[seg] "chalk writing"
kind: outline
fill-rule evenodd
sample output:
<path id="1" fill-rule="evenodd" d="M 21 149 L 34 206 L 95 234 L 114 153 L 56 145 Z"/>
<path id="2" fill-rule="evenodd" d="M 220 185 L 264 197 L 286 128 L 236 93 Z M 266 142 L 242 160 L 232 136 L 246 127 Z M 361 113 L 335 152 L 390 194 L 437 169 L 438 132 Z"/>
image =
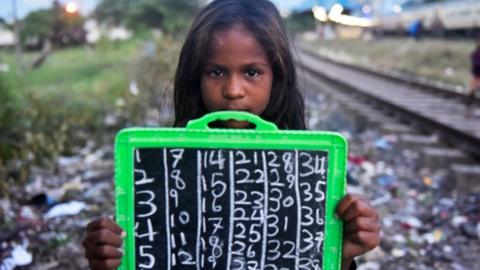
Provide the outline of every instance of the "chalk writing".
<path id="1" fill-rule="evenodd" d="M 135 150 L 134 171 L 136 269 L 221 269 L 244 270 L 271 269 L 277 270 L 296 269 L 321 269 L 323 248 L 328 158 L 326 151 L 280 150 L 200 149 L 143 148 Z"/>

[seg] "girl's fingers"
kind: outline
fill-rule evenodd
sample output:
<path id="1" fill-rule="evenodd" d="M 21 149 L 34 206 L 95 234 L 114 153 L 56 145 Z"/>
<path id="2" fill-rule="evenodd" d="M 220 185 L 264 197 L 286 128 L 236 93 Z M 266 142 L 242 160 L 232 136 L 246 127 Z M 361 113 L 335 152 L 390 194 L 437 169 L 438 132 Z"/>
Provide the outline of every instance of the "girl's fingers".
<path id="1" fill-rule="evenodd" d="M 101 218 L 92 222 L 87 225 L 87 232 L 90 232 L 95 231 L 101 229 L 106 229 L 118 234 L 121 234 L 123 231 L 121 227 L 117 225 L 114 221 L 108 218 Z"/>
<path id="2" fill-rule="evenodd" d="M 340 202 L 337 207 L 336 211 L 339 216 L 343 216 L 343 215 L 346 211 L 351 205 L 351 204 L 360 199 L 360 196 L 353 194 L 348 194 L 344 196 L 344 197 Z"/>
<path id="3" fill-rule="evenodd" d="M 119 259 L 110 259 L 106 260 L 94 260 L 90 261 L 90 266 L 92 270 L 105 270 L 116 269 L 120 266 L 121 260 Z"/>
<path id="4" fill-rule="evenodd" d="M 378 233 L 374 232 L 361 231 L 357 231 L 352 233 L 348 233 L 345 235 L 348 240 L 356 244 L 362 248 L 364 252 L 368 251 L 374 248 L 379 244 L 380 240 Z"/>
<path id="5" fill-rule="evenodd" d="M 371 207 L 369 203 L 361 197 L 357 195 L 347 194 L 337 207 L 337 213 L 341 218 L 343 220 L 347 222 L 355 218 L 360 216 L 365 217 L 371 217 L 378 221 L 378 214 L 376 210 L 372 207 Z"/>
<path id="6" fill-rule="evenodd" d="M 123 241 L 121 237 L 121 235 L 116 234 L 109 230 L 105 229 L 99 229 L 99 230 L 88 232 L 84 240 L 84 245 L 85 247 L 89 246 L 104 245 L 108 245 L 116 247 L 120 247 L 122 245 Z"/>
<path id="7" fill-rule="evenodd" d="M 380 240 L 379 236 L 377 234 L 368 232 L 356 232 L 350 233 L 344 235 L 342 258 L 345 260 L 350 260 L 357 256 L 361 255 L 375 248 L 379 244 Z"/>
<path id="8" fill-rule="evenodd" d="M 380 230 L 380 226 L 378 222 L 373 218 L 369 217 L 357 217 L 344 225 L 344 232 L 347 233 L 357 231 L 363 231 L 374 232 L 378 233 Z"/>
<path id="9" fill-rule="evenodd" d="M 124 253 L 117 248 L 110 246 L 106 245 L 102 245 L 100 246 L 93 246 L 89 248 L 86 252 L 86 256 L 88 260 L 92 261 L 93 260 L 102 260 L 117 259 L 121 259 Z"/>

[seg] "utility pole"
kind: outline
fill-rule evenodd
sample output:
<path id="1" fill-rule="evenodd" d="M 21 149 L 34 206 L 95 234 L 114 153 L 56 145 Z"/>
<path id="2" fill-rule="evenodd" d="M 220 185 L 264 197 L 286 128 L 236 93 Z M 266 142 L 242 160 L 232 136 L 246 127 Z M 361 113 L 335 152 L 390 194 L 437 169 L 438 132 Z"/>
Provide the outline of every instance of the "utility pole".
<path id="1" fill-rule="evenodd" d="M 17 9 L 16 0 L 12 0 L 13 21 L 14 25 L 15 37 L 16 41 L 15 42 L 16 62 L 16 69 L 17 75 L 21 74 L 22 70 L 21 55 L 22 54 L 21 50 L 21 46 L 20 33 L 19 24 L 17 16 Z"/>

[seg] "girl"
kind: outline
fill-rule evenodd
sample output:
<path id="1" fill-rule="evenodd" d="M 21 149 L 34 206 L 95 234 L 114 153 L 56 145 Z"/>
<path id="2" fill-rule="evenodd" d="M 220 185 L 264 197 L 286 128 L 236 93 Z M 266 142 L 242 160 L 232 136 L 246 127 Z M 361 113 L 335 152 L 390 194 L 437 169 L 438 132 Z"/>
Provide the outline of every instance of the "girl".
<path id="1" fill-rule="evenodd" d="M 205 113 L 222 110 L 240 110 L 256 114 L 269 121 L 276 123 L 279 128 L 305 130 L 304 107 L 302 96 L 297 88 L 295 70 L 288 40 L 279 13 L 273 4 L 267 0 L 215 0 L 202 10 L 193 24 L 181 52 L 175 79 L 174 92 L 175 126 L 184 127 L 189 120 L 202 117 Z M 353 258 L 374 248 L 379 242 L 379 218 L 377 212 L 361 197 L 349 194 L 337 205 L 337 214 L 344 222 L 342 269 L 356 269 Z M 123 231 L 111 220 L 105 218 L 92 221 L 87 227 L 87 234 L 83 243 L 86 250 L 86 255 L 92 269 L 116 269 L 119 265 L 123 253 L 119 250 L 122 244 Z M 217 126 L 231 128 L 248 128 L 248 123 L 231 120 L 217 123 Z"/>

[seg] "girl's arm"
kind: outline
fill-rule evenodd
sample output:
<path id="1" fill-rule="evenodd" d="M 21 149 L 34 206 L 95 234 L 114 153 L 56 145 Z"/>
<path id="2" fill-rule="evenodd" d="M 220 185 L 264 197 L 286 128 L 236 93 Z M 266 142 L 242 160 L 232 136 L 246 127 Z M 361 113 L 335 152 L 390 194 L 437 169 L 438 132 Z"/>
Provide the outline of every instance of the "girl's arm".
<path id="1" fill-rule="evenodd" d="M 349 270 L 354 257 L 361 255 L 374 248 L 380 243 L 380 231 L 379 214 L 364 198 L 358 195 L 347 194 L 342 200 L 337 207 L 337 214 L 344 222 L 343 244 L 342 263 L 342 270 Z"/>

